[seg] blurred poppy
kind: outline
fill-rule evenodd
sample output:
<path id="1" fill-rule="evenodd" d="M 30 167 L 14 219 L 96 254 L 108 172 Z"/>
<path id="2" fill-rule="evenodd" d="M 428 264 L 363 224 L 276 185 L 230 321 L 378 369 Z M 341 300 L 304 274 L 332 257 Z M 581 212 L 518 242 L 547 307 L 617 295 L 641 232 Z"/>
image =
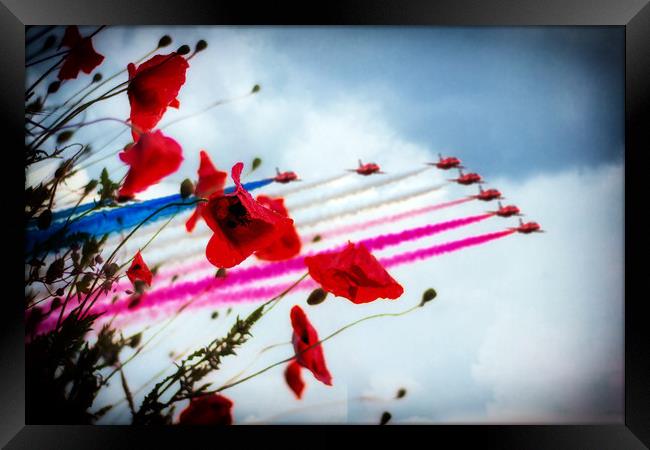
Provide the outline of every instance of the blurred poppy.
<path id="1" fill-rule="evenodd" d="M 315 345 L 319 340 L 318 335 L 315 329 L 311 324 L 303 310 L 296 304 L 292 309 L 290 314 L 293 330 L 292 341 L 296 355 L 296 362 L 301 366 L 311 371 L 318 380 L 327 385 L 332 385 L 332 378 L 326 365 L 321 344 Z"/>
<path id="2" fill-rule="evenodd" d="M 233 422 L 232 412 L 233 402 L 229 399 L 217 393 L 213 394 L 192 398 L 189 405 L 180 413 L 179 422 L 180 425 L 231 425 Z"/>
<path id="3" fill-rule="evenodd" d="M 132 132 L 135 141 L 139 133 L 149 131 L 157 125 L 168 107 L 179 108 L 179 103 L 177 96 L 186 79 L 185 74 L 189 65 L 184 57 L 173 52 L 166 55 L 156 55 L 137 67 L 132 63 L 128 64 L 129 84 L 127 92 L 131 108 L 130 121 L 136 128 Z"/>
<path id="4" fill-rule="evenodd" d="M 165 136 L 158 130 L 151 133 L 144 133 L 137 142 L 126 147 L 124 151 L 119 154 L 120 159 L 131 167 L 124 182 L 119 191 L 119 196 L 123 199 L 132 198 L 137 192 L 141 192 L 177 170 L 183 160 L 181 146 L 173 139 Z"/>
<path id="5" fill-rule="evenodd" d="M 219 268 L 230 268 L 239 264 L 253 253 L 267 247 L 274 241 L 280 238 L 293 223 L 292 219 L 282 216 L 254 200 L 241 184 L 240 179 L 243 168 L 243 163 L 239 162 L 232 167 L 232 177 L 236 187 L 235 192 L 231 194 L 215 193 L 211 195 L 203 213 L 204 219 L 214 233 L 206 248 L 206 256 L 209 262 Z"/>
<path id="6" fill-rule="evenodd" d="M 77 26 L 67 26 L 65 33 L 59 48 L 67 46 L 70 50 L 65 57 L 58 74 L 58 80 L 76 79 L 80 71 L 89 74 L 99 65 L 103 62 L 104 56 L 96 52 L 92 44 L 91 38 L 82 38 L 80 34 Z"/>
<path id="7" fill-rule="evenodd" d="M 301 242 L 296 230 L 295 225 L 287 228 L 286 232 L 265 249 L 256 252 L 256 256 L 261 260 L 276 261 L 288 259 L 299 254 L 301 249 Z M 256 200 L 261 204 L 285 217 L 290 217 L 284 203 L 284 199 L 279 197 L 275 198 L 263 195 L 259 195 Z"/>
<path id="8" fill-rule="evenodd" d="M 298 399 L 301 399 L 305 386 L 304 380 L 302 378 L 301 370 L 302 370 L 301 366 L 294 360 L 292 360 L 287 367 L 285 371 L 285 379 L 288 385 L 294 393 Z"/>
<path id="9" fill-rule="evenodd" d="M 199 179 L 194 192 L 197 197 L 206 198 L 215 193 L 223 194 L 223 192 L 227 176 L 226 172 L 220 171 L 214 166 L 207 152 L 200 150 L 200 165 L 198 171 L 198 175 Z M 203 202 L 197 204 L 196 208 L 193 214 L 186 222 L 186 230 L 191 233 L 195 227 L 198 220 L 201 216 L 207 204 Z"/>
<path id="10" fill-rule="evenodd" d="M 149 286 L 151 286 L 152 279 L 153 275 L 143 259 L 140 251 L 138 251 L 135 256 L 129 268 L 126 273 L 130 281 L 135 285 L 136 281 L 140 280 L 144 282 Z"/>
<path id="11" fill-rule="evenodd" d="M 403 287 L 391 277 L 384 268 L 363 244 L 353 244 L 349 242 L 343 251 L 323 253 L 305 258 L 305 262 L 312 278 L 319 283 L 324 290 L 346 298 L 357 304 L 370 302 L 380 298 L 397 299 L 403 294 Z"/>

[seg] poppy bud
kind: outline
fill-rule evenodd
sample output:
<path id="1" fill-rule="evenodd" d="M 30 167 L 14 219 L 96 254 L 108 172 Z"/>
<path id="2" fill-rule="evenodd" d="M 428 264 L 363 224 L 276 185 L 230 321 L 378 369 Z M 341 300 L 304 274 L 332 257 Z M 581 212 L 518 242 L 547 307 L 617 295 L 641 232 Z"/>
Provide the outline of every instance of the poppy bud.
<path id="1" fill-rule="evenodd" d="M 54 35 L 50 35 L 50 37 L 49 35 L 43 44 L 42 49 L 42 50 L 46 50 L 50 48 L 54 45 L 56 41 L 56 37 Z"/>
<path id="2" fill-rule="evenodd" d="M 321 235 L 316 235 L 312 240 L 312 242 L 318 242 L 322 239 Z"/>
<path id="3" fill-rule="evenodd" d="M 218 318 L 219 313 L 217 312 L 219 311 L 213 311 L 211 315 L 211 319 L 213 319 L 214 321 L 214 319 Z"/>
<path id="4" fill-rule="evenodd" d="M 261 88 L 259 84 L 255 84 L 252 89 L 251 92 L 251 93 L 255 93 L 259 92 Z"/>
<path id="5" fill-rule="evenodd" d="M 40 230 L 44 230 L 48 228 L 49 228 L 50 225 L 52 220 L 52 213 L 50 209 L 46 209 L 38 216 L 37 221 L 37 225 Z"/>
<path id="6" fill-rule="evenodd" d="M 139 295 L 135 295 L 130 301 L 127 306 L 128 309 L 132 309 L 138 306 L 141 300 L 141 296 Z"/>
<path id="7" fill-rule="evenodd" d="M 52 301 L 50 306 L 50 310 L 54 310 L 60 307 L 61 303 L 61 299 L 59 297 L 55 297 Z"/>
<path id="8" fill-rule="evenodd" d="M 134 283 L 133 282 L 136 293 L 141 294 L 144 292 L 146 283 L 142 280 L 137 279 Z"/>
<path id="9" fill-rule="evenodd" d="M 96 83 L 102 80 L 102 76 L 103 77 L 101 73 L 96 73 L 93 77 L 92 82 L 95 83 Z"/>
<path id="10" fill-rule="evenodd" d="M 388 423 L 392 417 L 392 415 L 388 412 L 387 411 L 382 414 L 380 422 L 380 425 L 384 425 Z"/>
<path id="11" fill-rule="evenodd" d="M 310 294 L 306 302 L 310 305 L 317 305 L 323 302 L 326 298 L 328 294 L 328 293 L 321 288 L 317 288 Z"/>
<path id="12" fill-rule="evenodd" d="M 204 40 L 202 39 L 198 41 L 195 47 L 195 53 L 197 53 L 207 48 L 208 43 Z"/>
<path id="13" fill-rule="evenodd" d="M 256 157 L 252 162 L 251 171 L 253 171 L 257 169 L 261 164 L 262 163 L 262 159 L 258 157 Z"/>
<path id="14" fill-rule="evenodd" d="M 75 132 L 71 130 L 67 130 L 59 133 L 56 140 L 58 145 L 67 141 L 71 138 L 74 133 Z"/>
<path id="15" fill-rule="evenodd" d="M 190 179 L 186 177 L 181 184 L 180 190 L 180 194 L 183 199 L 187 198 L 193 194 L 194 192 L 194 185 Z"/>
<path id="16" fill-rule="evenodd" d="M 176 53 L 180 55 L 184 55 L 189 53 L 190 51 L 190 47 L 187 45 L 183 45 L 177 49 Z"/>
<path id="17" fill-rule="evenodd" d="M 434 299 L 437 295 L 436 291 L 432 288 L 428 288 L 430 289 L 425 290 L 422 297 L 422 300 L 419 306 L 423 306 L 426 303 Z"/>
<path id="18" fill-rule="evenodd" d="M 166 47 L 172 43 L 172 39 L 169 35 L 165 35 L 159 39 L 158 48 Z"/>
<path id="19" fill-rule="evenodd" d="M 56 295 L 61 296 L 65 295 L 64 294 L 64 289 L 62 288 L 58 288 L 56 291 Z"/>
<path id="20" fill-rule="evenodd" d="M 222 268 L 221 268 L 216 271 L 215 278 L 225 278 L 227 273 L 226 274 L 226 269 Z"/>
<path id="21" fill-rule="evenodd" d="M 52 262 L 48 268 L 46 275 L 46 281 L 49 285 L 52 283 L 63 275 L 64 267 L 64 262 L 63 257 Z"/>
<path id="22" fill-rule="evenodd" d="M 113 262 L 107 266 L 105 266 L 103 270 L 107 277 L 111 277 L 114 276 L 119 268 L 118 264 Z"/>
<path id="23" fill-rule="evenodd" d="M 131 337 L 131 338 L 128 345 L 133 348 L 136 348 L 139 344 L 141 342 L 142 334 L 141 332 Z"/>
<path id="24" fill-rule="evenodd" d="M 397 393 L 396 396 L 397 399 L 403 398 L 406 394 L 407 392 L 405 388 L 400 388 Z"/>
<path id="25" fill-rule="evenodd" d="M 26 112 L 28 113 L 32 113 L 39 112 L 42 110 L 42 106 L 41 99 L 39 96 L 34 102 L 30 103 L 26 106 Z"/>
<path id="26" fill-rule="evenodd" d="M 47 89 L 48 94 L 56 93 L 58 90 L 60 86 L 60 81 L 53 81 L 48 87 L 48 91 Z"/>
<path id="27" fill-rule="evenodd" d="M 60 178 L 65 175 L 70 166 L 70 160 L 66 160 L 59 166 L 55 172 L 55 176 L 56 178 Z"/>

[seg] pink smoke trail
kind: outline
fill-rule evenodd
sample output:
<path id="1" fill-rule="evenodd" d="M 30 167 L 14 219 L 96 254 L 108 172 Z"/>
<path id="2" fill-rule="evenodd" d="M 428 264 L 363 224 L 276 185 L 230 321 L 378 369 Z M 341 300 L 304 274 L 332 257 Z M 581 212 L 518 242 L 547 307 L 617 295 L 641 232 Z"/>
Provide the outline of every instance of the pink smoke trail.
<path id="1" fill-rule="evenodd" d="M 383 217 L 360 223 L 345 226 L 328 231 L 308 236 L 302 238 L 303 242 L 307 243 L 311 242 L 316 235 L 326 239 L 350 233 L 354 231 L 361 230 L 384 224 L 389 223 L 446 208 L 474 200 L 471 198 L 464 198 L 435 205 L 431 205 L 397 214 L 390 216 Z M 166 270 L 157 277 L 155 281 L 171 279 L 175 273 L 191 273 L 195 271 L 209 269 L 213 267 L 204 259 L 170 270 Z M 129 283 L 125 282 L 120 285 L 118 290 L 121 291 L 128 289 Z M 468 222 L 473 224 L 473 221 Z M 444 228 L 442 231 L 449 228 Z"/>
<path id="2" fill-rule="evenodd" d="M 479 245 L 514 234 L 515 230 L 505 230 L 466 238 L 442 244 L 432 246 L 379 259 L 383 266 L 388 269 L 453 252 Z M 207 293 L 190 304 L 188 309 L 198 309 L 208 307 L 221 306 L 225 304 L 245 303 L 269 299 L 279 294 L 290 286 L 293 282 L 286 282 L 269 286 L 240 289 L 226 292 Z M 123 324 L 141 320 L 156 320 L 174 313 L 178 307 L 178 303 L 153 305 L 149 308 L 136 311 L 114 323 Z M 314 289 L 317 285 L 313 280 L 309 279 L 295 287 L 294 292 Z"/>
<path id="3" fill-rule="evenodd" d="M 102 303 L 98 303 L 93 309 L 94 312 L 104 312 L 111 315 L 120 315 L 136 309 L 146 308 L 202 295 L 217 289 L 285 275 L 305 269 L 304 258 L 316 252 L 312 252 L 289 260 L 230 270 L 226 278 L 217 278 L 210 276 L 192 281 L 187 281 L 169 285 L 147 293 L 143 295 L 137 308 L 130 309 L 131 297 L 125 297 L 112 304 L 108 304 L 109 295 L 104 298 Z M 469 225 L 493 217 L 492 212 L 479 215 L 437 223 L 405 230 L 401 232 L 382 235 L 358 241 L 365 245 L 370 251 L 379 250 L 426 237 L 445 231 Z M 47 328 L 54 325 L 55 317 L 43 321 L 43 327 Z M 326 250 L 319 253 L 341 250 L 342 246 Z M 457 241 L 449 245 L 457 245 Z"/>
<path id="4" fill-rule="evenodd" d="M 288 274 L 304 269 L 304 258 L 310 254 L 288 260 L 229 271 L 226 278 L 217 278 L 210 276 L 194 281 L 188 281 L 170 285 L 148 293 L 142 297 L 141 307 L 174 301 L 200 295 L 215 289 L 233 285 L 237 285 Z M 406 242 L 423 238 L 445 231 L 457 228 L 481 221 L 493 216 L 492 213 L 467 217 L 405 230 L 401 232 L 388 234 L 366 239 L 360 241 L 370 250 L 380 250 Z M 106 307 L 105 311 L 111 314 L 120 314 L 128 310 L 129 299 L 128 298 Z M 340 250 L 343 246 L 339 246 L 322 252 L 329 252 Z"/>

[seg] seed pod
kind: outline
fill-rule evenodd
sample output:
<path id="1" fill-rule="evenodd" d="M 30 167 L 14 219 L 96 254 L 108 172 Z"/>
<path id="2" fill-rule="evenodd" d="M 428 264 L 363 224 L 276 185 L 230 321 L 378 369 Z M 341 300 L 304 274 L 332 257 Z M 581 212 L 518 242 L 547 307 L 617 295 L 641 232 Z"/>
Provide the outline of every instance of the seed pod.
<path id="1" fill-rule="evenodd" d="M 388 423 L 392 417 L 392 415 L 388 412 L 387 411 L 382 414 L 380 422 L 380 425 L 384 425 Z"/>
<path id="2" fill-rule="evenodd" d="M 261 90 L 261 86 L 259 84 L 255 84 L 252 89 L 251 92 L 252 93 L 256 93 L 260 91 Z"/>
<path id="3" fill-rule="evenodd" d="M 189 53 L 190 51 L 190 47 L 187 45 L 183 45 L 177 49 L 176 53 L 180 55 L 184 55 Z"/>
<path id="4" fill-rule="evenodd" d="M 102 80 L 103 77 L 101 73 L 96 73 L 93 77 L 92 82 L 95 83 L 96 83 Z"/>

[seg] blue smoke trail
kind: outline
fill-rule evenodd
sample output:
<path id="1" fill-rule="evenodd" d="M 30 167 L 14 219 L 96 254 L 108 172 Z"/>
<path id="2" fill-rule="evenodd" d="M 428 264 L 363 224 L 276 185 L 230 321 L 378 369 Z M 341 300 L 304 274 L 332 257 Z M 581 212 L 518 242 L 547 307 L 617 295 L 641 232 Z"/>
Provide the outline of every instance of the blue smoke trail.
<path id="1" fill-rule="evenodd" d="M 68 216 L 75 208 L 70 208 L 53 214 L 55 219 L 47 230 L 39 230 L 32 224 L 27 231 L 27 240 L 26 251 L 30 252 L 37 246 L 47 243 L 47 250 L 55 250 L 62 247 L 83 236 L 87 235 L 100 237 L 106 234 L 116 233 L 135 227 L 158 209 L 170 204 L 179 203 L 177 206 L 165 208 L 149 220 L 149 223 L 170 217 L 179 212 L 196 208 L 196 196 L 182 199 L 180 193 L 168 196 L 95 212 L 70 222 L 63 235 L 61 232 L 66 222 Z M 243 184 L 244 188 L 249 191 L 257 189 L 272 183 L 274 179 L 270 178 Z M 86 212 L 95 207 L 94 202 L 79 206 L 74 214 Z M 231 186 L 225 189 L 225 193 L 233 193 L 235 188 Z M 55 239 L 49 239 L 58 234 Z M 56 242 L 46 242 L 50 240 Z"/>

